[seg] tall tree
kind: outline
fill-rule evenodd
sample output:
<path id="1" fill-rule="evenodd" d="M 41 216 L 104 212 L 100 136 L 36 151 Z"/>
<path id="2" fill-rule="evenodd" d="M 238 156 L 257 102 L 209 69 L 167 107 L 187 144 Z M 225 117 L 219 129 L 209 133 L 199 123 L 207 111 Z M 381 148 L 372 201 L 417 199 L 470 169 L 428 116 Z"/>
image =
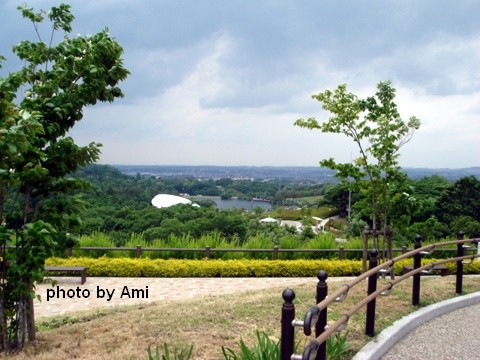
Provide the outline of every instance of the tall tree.
<path id="1" fill-rule="evenodd" d="M 457 180 L 456 182 L 446 189 L 437 200 L 435 206 L 435 214 L 439 220 L 449 225 L 456 217 L 461 215 L 468 216 L 474 219 L 480 219 L 480 180 L 474 176 L 467 176 Z"/>
<path id="2" fill-rule="evenodd" d="M 378 83 L 376 95 L 360 100 L 355 94 L 348 92 L 346 84 L 339 85 L 334 91 L 328 89 L 311 97 L 321 102 L 323 109 L 333 114 L 328 120 L 322 123 L 318 122 L 315 118 L 298 119 L 294 125 L 309 129 L 317 129 L 324 133 L 342 134 L 351 139 L 357 147 L 359 152 L 358 157 L 351 162 L 345 163 L 339 163 L 332 158 L 321 160 L 319 165 L 335 170 L 338 177 L 347 183 L 352 191 L 361 191 L 368 197 L 370 205 L 372 228 L 375 237 L 380 221 L 385 238 L 392 239 L 388 236 L 390 223 L 389 210 L 392 183 L 402 178 L 398 162 L 399 152 L 402 146 L 411 140 L 414 132 L 420 125 L 420 121 L 415 117 L 410 117 L 408 121 L 402 120 L 394 101 L 396 91 L 389 80 Z M 391 257 L 392 244 L 390 239 L 387 245 L 388 256 Z M 375 246 L 378 247 L 378 243 L 375 239 Z"/>
<path id="3" fill-rule="evenodd" d="M 13 47 L 13 51 L 21 61 L 24 67 L 0 79 L 0 155 L 0 238 L 2 246 L 2 277 L 0 287 L 0 350 L 5 351 L 23 348 L 27 329 L 29 340 L 34 340 L 35 332 L 32 308 L 34 292 L 31 285 L 43 277 L 44 260 L 58 246 L 71 240 L 70 232 L 73 226 L 79 223 L 78 213 L 82 205 L 79 199 L 71 198 L 67 201 L 64 194 L 85 186 L 85 183 L 69 176 L 75 170 L 98 159 L 101 145 L 93 142 L 86 146 L 78 146 L 68 133 L 83 116 L 83 109 L 100 101 L 112 102 L 116 98 L 124 96 L 117 84 L 128 76 L 128 70 L 124 68 L 122 58 L 123 49 L 109 34 L 106 29 L 92 36 L 69 37 L 74 18 L 69 5 L 62 4 L 47 11 L 36 11 L 26 6 L 19 7 L 23 17 L 31 21 L 38 41 L 23 41 Z M 46 36 L 41 33 L 39 25 L 46 19 L 51 23 L 51 30 Z M 14 239 L 17 246 L 14 253 L 5 253 L 5 248 Z M 59 42 L 55 42 L 55 35 L 59 32 L 65 33 Z"/>

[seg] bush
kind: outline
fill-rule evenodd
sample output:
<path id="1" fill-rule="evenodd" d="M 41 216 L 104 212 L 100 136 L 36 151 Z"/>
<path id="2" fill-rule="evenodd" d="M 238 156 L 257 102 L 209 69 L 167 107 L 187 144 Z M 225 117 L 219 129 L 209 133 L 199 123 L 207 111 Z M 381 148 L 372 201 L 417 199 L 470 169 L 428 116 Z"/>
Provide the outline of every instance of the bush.
<path id="1" fill-rule="evenodd" d="M 187 260 L 173 259 L 167 260 L 142 258 L 138 259 L 101 257 L 97 259 L 87 258 L 48 258 L 45 264 L 49 266 L 87 266 L 89 276 L 98 277 L 315 277 L 319 270 L 325 270 L 330 277 L 343 276 L 358 276 L 361 272 L 362 264 L 361 260 L 204 260 Z M 480 274 L 480 261 L 476 260 L 472 265 L 464 265 L 464 274 Z M 400 275 L 403 270 L 403 266 L 412 264 L 412 259 L 400 261 L 394 264 L 395 274 Z M 444 265 L 449 269 L 451 274 L 455 273 L 456 263 L 449 263 Z M 422 264 L 437 261 L 436 259 L 424 259 Z"/>
<path id="2" fill-rule="evenodd" d="M 105 256 L 97 259 L 87 258 L 48 258 L 45 265 L 54 266 L 87 266 L 89 276 L 100 277 L 314 277 L 320 269 L 326 270 L 329 276 L 355 276 L 361 273 L 361 261 L 343 260 L 223 260 L 187 260 L 173 259 L 167 260 L 142 258 L 138 259 L 124 258 L 109 258 Z"/>

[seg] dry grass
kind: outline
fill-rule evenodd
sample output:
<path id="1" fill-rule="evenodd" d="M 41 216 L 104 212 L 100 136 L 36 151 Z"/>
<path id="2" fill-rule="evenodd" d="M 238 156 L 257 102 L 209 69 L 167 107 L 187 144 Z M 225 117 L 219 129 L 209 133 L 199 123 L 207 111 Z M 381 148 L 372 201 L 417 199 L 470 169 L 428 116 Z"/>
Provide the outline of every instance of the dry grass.
<path id="1" fill-rule="evenodd" d="M 84 359 L 148 359 L 146 350 L 149 345 L 162 347 L 166 342 L 170 349 L 185 349 L 191 345 L 194 346 L 193 359 L 222 359 L 221 346 L 237 349 L 238 340 L 242 337 L 248 345 L 253 343 L 256 330 L 264 331 L 278 340 L 280 329 L 281 294 L 284 289 L 279 287 L 266 290 L 250 292 L 233 295 L 217 296 L 185 301 L 167 302 L 103 311 L 94 311 L 73 316 L 56 318 L 38 322 L 40 329 L 37 342 L 27 346 L 23 353 L 8 355 L 11 360 Z M 411 304 L 411 280 L 398 285 L 389 297 L 382 297 L 377 300 L 377 316 L 376 329 L 379 331 L 404 315 L 415 310 Z M 421 285 L 421 306 L 455 296 L 455 276 L 443 277 L 423 277 Z M 348 331 L 349 342 L 355 352 L 369 340 L 364 336 L 365 318 L 364 311 L 349 320 Z M 295 301 L 298 318 L 302 318 L 314 302 L 315 286 L 305 285 L 294 288 L 297 295 Z M 329 309 L 329 321 L 334 321 L 346 310 L 365 295 L 366 285 L 352 289 L 346 301 L 336 304 Z M 469 292 L 480 291 L 480 277 L 464 277 L 464 291 Z M 328 290 L 332 292 L 343 283 L 330 281 Z M 301 333 L 297 332 L 301 347 L 309 342 Z"/>

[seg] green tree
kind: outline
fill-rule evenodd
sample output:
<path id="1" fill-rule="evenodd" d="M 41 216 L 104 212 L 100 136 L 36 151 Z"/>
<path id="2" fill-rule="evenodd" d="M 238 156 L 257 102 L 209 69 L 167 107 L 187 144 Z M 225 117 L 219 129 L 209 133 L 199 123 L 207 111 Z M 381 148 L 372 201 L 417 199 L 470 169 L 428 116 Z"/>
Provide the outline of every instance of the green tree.
<path id="1" fill-rule="evenodd" d="M 320 202 L 320 205 L 329 205 L 333 206 L 339 210 L 339 215 L 342 217 L 347 217 L 348 213 L 349 202 L 354 203 L 359 200 L 358 193 L 351 194 L 348 188 L 348 184 L 344 182 L 330 185 L 326 187 L 324 195 Z"/>
<path id="2" fill-rule="evenodd" d="M 376 94 L 365 99 L 359 99 L 355 94 L 348 92 L 345 84 L 338 86 L 334 91 L 326 90 L 311 97 L 322 103 L 322 107 L 333 115 L 327 121 L 320 123 L 314 118 L 298 119 L 294 125 L 309 129 L 317 129 L 324 133 L 343 134 L 352 140 L 358 149 L 359 155 L 353 162 L 345 163 L 339 163 L 332 158 L 321 160 L 320 165 L 336 171 L 336 176 L 348 183 L 351 191 L 360 191 L 368 198 L 374 238 L 380 222 L 385 238 L 390 239 L 387 235 L 391 220 L 389 216 L 390 196 L 390 187 L 392 183 L 402 178 L 398 162 L 400 148 L 411 139 L 415 130 L 419 128 L 421 122 L 415 117 L 410 117 L 408 121 L 402 120 L 394 101 L 396 91 L 391 85 L 390 80 L 378 83 Z M 391 257 L 392 243 L 388 240 L 388 256 Z M 378 247 L 378 243 L 375 239 L 375 246 Z"/>
<path id="3" fill-rule="evenodd" d="M 62 4 L 47 11 L 36 11 L 26 6 L 19 7 L 23 17 L 31 21 L 37 36 L 37 41 L 22 41 L 12 49 L 23 65 L 21 69 L 0 78 L 0 144 L 2 148 L 0 162 L 0 238 L 2 246 L 2 279 L 0 287 L 0 350 L 5 351 L 23 348 L 27 332 L 29 340 L 35 340 L 35 328 L 32 310 L 34 293 L 31 285 L 42 278 L 44 261 L 57 247 L 72 243 L 73 238 L 70 232 L 80 221 L 78 216 L 83 206 L 81 199 L 74 197 L 65 198 L 67 194 L 86 187 L 86 183 L 70 176 L 77 168 L 98 160 L 100 144 L 92 143 L 86 146 L 78 146 L 67 134 L 77 122 L 82 119 L 84 107 L 95 104 L 99 101 L 111 101 L 123 95 L 117 84 L 128 76 L 128 71 L 124 68 L 121 56 L 123 48 L 104 30 L 92 36 L 79 36 L 68 38 L 74 18 L 69 5 Z M 40 30 L 40 24 L 46 19 L 51 23 L 51 31 L 45 37 Z M 17 247 L 13 253 L 5 253 L 5 248 L 14 239 Z M 59 32 L 65 33 L 60 41 L 55 42 L 55 35 Z"/>
<path id="4" fill-rule="evenodd" d="M 454 217 L 450 225 L 451 230 L 454 234 L 458 234 L 459 232 L 463 232 L 467 237 L 474 238 L 478 238 L 480 235 L 480 221 L 475 219 L 470 216 L 461 215 L 461 216 Z"/>
<path id="5" fill-rule="evenodd" d="M 431 216 L 430 218 L 425 221 L 421 222 L 416 222 L 411 225 L 409 229 L 410 231 L 409 238 L 413 238 L 417 234 L 421 235 L 424 240 L 433 240 L 445 237 L 448 233 L 448 226 L 438 220 L 435 216 Z"/>
<path id="6" fill-rule="evenodd" d="M 458 180 L 444 191 L 437 201 L 435 208 L 435 214 L 439 220 L 447 224 L 451 223 L 455 217 L 462 215 L 469 216 L 475 219 L 480 219 L 480 180 L 473 176 L 467 176 Z"/>
<path id="7" fill-rule="evenodd" d="M 445 190 L 452 186 L 445 178 L 437 175 L 427 177 L 424 177 L 412 182 L 413 195 L 417 201 L 417 208 L 412 217 L 412 221 L 418 222 L 422 222 L 427 220 L 434 214 L 436 213 L 435 209 L 437 200 L 441 197 Z"/>

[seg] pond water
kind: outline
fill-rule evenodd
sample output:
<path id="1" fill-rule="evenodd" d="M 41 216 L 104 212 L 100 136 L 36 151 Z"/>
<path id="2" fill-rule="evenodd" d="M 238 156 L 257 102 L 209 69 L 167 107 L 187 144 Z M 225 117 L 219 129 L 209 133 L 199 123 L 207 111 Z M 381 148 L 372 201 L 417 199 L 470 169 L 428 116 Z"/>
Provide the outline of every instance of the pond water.
<path id="1" fill-rule="evenodd" d="M 219 197 L 203 197 L 203 199 L 207 199 L 211 200 L 215 202 L 219 210 L 224 210 L 237 208 L 241 208 L 247 210 L 251 210 L 259 206 L 263 210 L 269 210 L 272 208 L 271 203 L 264 201 L 258 200 L 254 200 L 248 201 L 250 200 L 232 199 L 222 199 Z"/>

